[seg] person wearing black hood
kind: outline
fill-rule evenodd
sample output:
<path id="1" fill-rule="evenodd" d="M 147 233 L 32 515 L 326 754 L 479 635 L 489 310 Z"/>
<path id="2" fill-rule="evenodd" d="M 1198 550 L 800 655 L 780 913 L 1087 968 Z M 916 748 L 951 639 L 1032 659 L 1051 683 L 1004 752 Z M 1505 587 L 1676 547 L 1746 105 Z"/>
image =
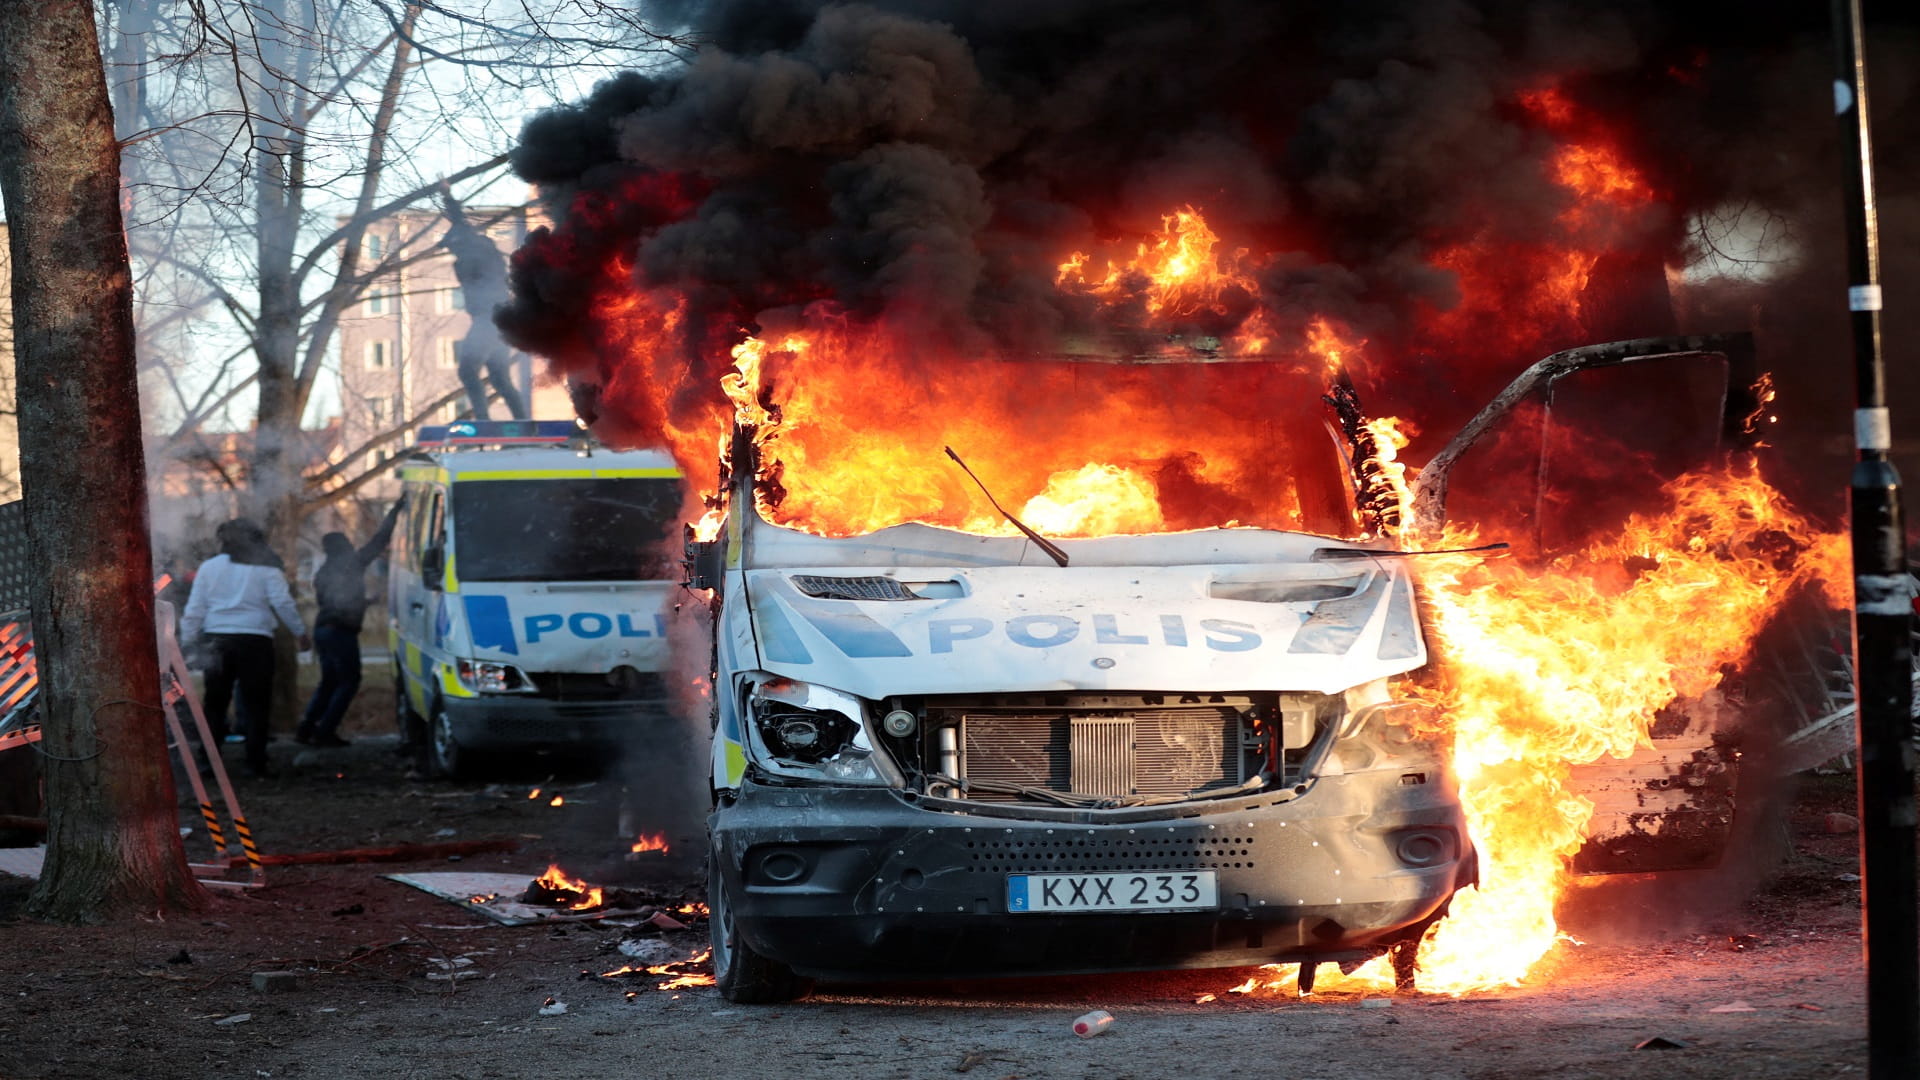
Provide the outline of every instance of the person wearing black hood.
<path id="1" fill-rule="evenodd" d="M 267 755 L 270 694 L 274 668 L 273 632 L 275 618 L 296 636 L 302 651 L 312 646 L 288 586 L 282 561 L 267 545 L 264 529 L 248 519 L 233 519 L 215 530 L 222 551 L 198 567 L 181 621 L 182 642 L 204 642 L 208 662 L 203 703 L 215 742 L 224 742 L 228 705 L 233 700 L 245 735 L 247 764 L 254 777 L 271 777 Z"/>
<path id="2" fill-rule="evenodd" d="M 404 496 L 394 504 L 369 542 L 356 550 L 347 534 L 338 531 L 326 533 L 321 540 L 325 560 L 313 577 L 317 607 L 313 637 L 321 675 L 295 738 L 299 743 L 324 747 L 341 747 L 349 744 L 336 731 L 361 683 L 362 667 L 359 638 L 369 601 L 365 589 L 365 571 L 385 551 L 405 501 Z"/>

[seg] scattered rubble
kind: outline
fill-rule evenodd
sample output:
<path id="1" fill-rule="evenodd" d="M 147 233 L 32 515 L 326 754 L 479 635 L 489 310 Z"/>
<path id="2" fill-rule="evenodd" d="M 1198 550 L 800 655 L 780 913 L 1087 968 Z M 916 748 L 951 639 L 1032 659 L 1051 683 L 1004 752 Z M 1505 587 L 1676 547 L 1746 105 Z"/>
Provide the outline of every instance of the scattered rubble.
<path id="1" fill-rule="evenodd" d="M 251 980 L 253 988 L 261 993 L 280 993 L 298 990 L 301 985 L 300 975 L 294 971 L 277 970 L 275 971 L 259 971 L 252 973 Z"/>

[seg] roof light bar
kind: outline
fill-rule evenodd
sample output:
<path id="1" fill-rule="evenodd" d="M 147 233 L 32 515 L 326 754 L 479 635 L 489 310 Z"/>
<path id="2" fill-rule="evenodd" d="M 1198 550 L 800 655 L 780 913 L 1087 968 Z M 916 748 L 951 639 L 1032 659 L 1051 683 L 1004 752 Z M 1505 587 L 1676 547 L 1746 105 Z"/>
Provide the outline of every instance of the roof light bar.
<path id="1" fill-rule="evenodd" d="M 463 420 L 445 425 L 426 425 L 419 428 L 416 447 L 427 448 L 491 445 L 565 445 L 585 435 L 577 422 L 565 420 Z"/>

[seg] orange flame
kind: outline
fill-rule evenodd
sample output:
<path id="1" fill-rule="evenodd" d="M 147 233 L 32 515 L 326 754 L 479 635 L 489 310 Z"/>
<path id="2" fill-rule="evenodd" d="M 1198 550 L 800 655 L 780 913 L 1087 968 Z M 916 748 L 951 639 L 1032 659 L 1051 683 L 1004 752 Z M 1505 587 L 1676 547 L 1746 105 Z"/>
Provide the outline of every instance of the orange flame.
<path id="1" fill-rule="evenodd" d="M 603 889 L 568 875 L 555 864 L 550 864 L 545 873 L 535 880 L 536 884 L 558 894 L 576 894 L 578 899 L 567 904 L 568 910 L 587 910 L 602 906 L 605 902 Z"/>
<path id="2" fill-rule="evenodd" d="M 701 951 L 685 960 L 641 967 L 626 965 L 601 973 L 601 977 L 610 978 L 642 974 L 656 976 L 671 976 L 666 981 L 655 985 L 656 990 L 667 991 L 715 985 L 715 980 L 711 973 L 696 970 L 701 966 L 711 964 L 711 949 Z"/>
<path id="3" fill-rule="evenodd" d="M 1455 897 L 1449 917 L 1430 931 L 1421 951 L 1421 990 L 1454 993 L 1518 984 L 1559 939 L 1553 910 L 1568 881 L 1567 858 L 1581 846 L 1593 804 L 1564 787 L 1571 766 L 1626 756 L 1645 744 L 1655 714 L 1676 702 L 1711 701 L 1727 666 L 1737 664 L 1780 601 L 1798 588 L 1827 588 L 1830 604 L 1845 601 L 1835 590 L 1850 579 L 1844 537 L 1820 531 L 1789 508 L 1751 466 L 1691 473 L 1668 484 L 1662 510 L 1631 516 L 1617 534 L 1541 571 L 1516 562 L 1437 557 L 1423 561 L 1423 578 L 1450 680 L 1432 696 L 1450 720 L 1454 765 L 1471 832 L 1480 850 L 1481 882 Z M 1349 975 L 1325 975 L 1315 989 L 1392 989 L 1393 975 L 1383 957 Z M 1292 965 L 1270 965 L 1271 976 L 1253 978 L 1230 992 L 1292 992 L 1296 987 Z M 1472 531 L 1451 530 L 1448 546 L 1474 543 Z"/>
<path id="4" fill-rule="evenodd" d="M 1219 239 L 1199 211 L 1189 204 L 1163 217 L 1161 230 L 1138 244 L 1134 257 L 1122 266 L 1108 260 L 1104 274 L 1095 280 L 1088 274 L 1089 255 L 1076 251 L 1059 265 L 1055 281 L 1064 291 L 1089 294 L 1113 305 L 1140 298 L 1148 315 L 1158 318 L 1187 318 L 1204 311 L 1221 312 L 1223 293 L 1235 287 L 1251 292 L 1257 287 L 1247 272 L 1251 268 L 1245 248 L 1216 255 Z"/>
<path id="5" fill-rule="evenodd" d="M 1260 364 L 1094 364 L 993 358 L 907 327 L 862 323 L 817 304 L 763 336 L 735 340 L 723 403 L 703 417 L 679 416 L 665 430 L 695 475 L 733 421 L 751 428 L 762 458 L 760 513 L 778 525 L 841 536 L 915 520 L 987 534 L 1013 533 L 940 451 L 951 444 L 998 497 L 1041 532 L 1063 537 L 1200 528 L 1242 521 L 1273 528 L 1328 532 L 1290 464 L 1324 448 L 1320 398 L 1328 373 L 1357 367 L 1368 344 L 1327 315 L 1308 319 L 1292 353 Z M 1755 631 L 1796 588 L 1846 580 L 1843 543 L 1794 513 L 1751 467 L 1695 472 L 1668 485 L 1662 510 L 1628 518 L 1614 535 L 1548 565 L 1433 557 L 1419 565 L 1448 681 L 1428 692 L 1451 724 L 1455 768 L 1483 869 L 1480 886 L 1462 894 L 1422 948 L 1422 988 L 1454 993 L 1521 981 L 1557 939 L 1554 909 L 1592 807 L 1565 787 L 1571 766 L 1632 753 L 1660 709 L 1713 697 L 1724 669 L 1741 661 Z M 1543 162 L 1570 201 L 1553 237 L 1527 246 L 1475 235 L 1436 245 L 1427 261 L 1456 276 L 1460 302 L 1420 318 L 1421 338 L 1534 360 L 1551 344 L 1582 340 L 1582 302 L 1602 257 L 1658 195 L 1615 143 L 1557 89 L 1522 94 L 1518 105 L 1561 144 Z M 1126 321 L 1140 314 L 1170 333 L 1182 318 L 1225 310 L 1235 289 L 1252 294 L 1261 260 L 1222 243 L 1195 208 L 1183 206 L 1122 261 L 1076 252 L 1057 267 L 1056 287 Z M 1419 433 L 1403 419 L 1365 421 L 1374 449 L 1365 467 L 1397 489 L 1405 521 L 1406 464 L 1399 457 Z M 658 297 L 634 301 L 622 316 L 635 356 L 650 353 L 682 304 Z M 1235 324 L 1246 342 L 1269 348 L 1278 317 L 1263 310 Z M 1320 986 L 1392 987 L 1383 962 Z M 1296 983 L 1278 968 L 1233 990 L 1249 994 Z M 1469 546 L 1475 531 L 1455 526 L 1436 546 Z M 713 537 L 723 518 L 710 514 L 699 534 Z"/>
<path id="6" fill-rule="evenodd" d="M 630 848 L 630 853 L 658 852 L 667 853 L 670 848 L 663 832 L 655 834 L 644 834 L 637 836 Z"/>

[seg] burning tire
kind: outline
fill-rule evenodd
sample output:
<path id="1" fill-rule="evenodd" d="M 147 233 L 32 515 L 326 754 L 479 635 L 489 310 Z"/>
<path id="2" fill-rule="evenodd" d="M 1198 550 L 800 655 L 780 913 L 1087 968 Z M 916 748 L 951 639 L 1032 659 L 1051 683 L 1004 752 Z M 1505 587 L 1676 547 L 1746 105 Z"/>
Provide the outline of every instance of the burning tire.
<path id="1" fill-rule="evenodd" d="M 717 986 L 722 996 L 730 1002 L 751 1004 L 787 1002 L 807 996 L 813 986 L 813 980 L 798 976 L 786 966 L 757 954 L 737 935 L 732 907 L 720 867 L 720 854 L 710 848 L 708 900 L 712 966 Z"/>

